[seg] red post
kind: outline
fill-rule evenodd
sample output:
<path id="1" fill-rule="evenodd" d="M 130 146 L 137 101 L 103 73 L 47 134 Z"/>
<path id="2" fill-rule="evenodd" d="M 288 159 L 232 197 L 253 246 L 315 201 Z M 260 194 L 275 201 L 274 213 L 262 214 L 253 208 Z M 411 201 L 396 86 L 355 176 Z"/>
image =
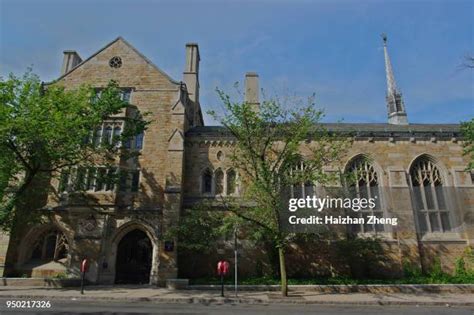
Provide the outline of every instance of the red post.
<path id="1" fill-rule="evenodd" d="M 224 276 L 228 274 L 229 270 L 229 266 L 230 266 L 229 262 L 225 261 L 226 260 L 222 260 L 218 262 L 217 267 L 217 272 L 219 276 L 220 274 L 221 280 L 221 297 L 224 297 Z"/>
<path id="2" fill-rule="evenodd" d="M 84 288 L 85 274 L 88 270 L 89 268 L 89 263 L 87 259 L 88 258 L 84 258 L 81 263 L 80 272 L 81 270 L 81 294 L 84 294 Z"/>

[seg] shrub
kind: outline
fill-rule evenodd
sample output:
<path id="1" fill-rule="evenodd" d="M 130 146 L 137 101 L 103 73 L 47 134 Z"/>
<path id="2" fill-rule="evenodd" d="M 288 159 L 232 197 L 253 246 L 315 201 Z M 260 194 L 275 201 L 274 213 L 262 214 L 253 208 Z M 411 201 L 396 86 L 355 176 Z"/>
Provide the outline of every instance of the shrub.
<path id="1" fill-rule="evenodd" d="M 403 272 L 404 277 L 410 278 L 414 278 L 419 277 L 422 275 L 421 268 L 417 265 L 413 263 L 407 259 L 404 259 L 402 264 Z"/>
<path id="2" fill-rule="evenodd" d="M 465 262 L 463 257 L 460 257 L 456 259 L 455 264 L 455 275 L 458 276 L 464 276 L 467 274 L 466 269 L 466 267 Z"/>

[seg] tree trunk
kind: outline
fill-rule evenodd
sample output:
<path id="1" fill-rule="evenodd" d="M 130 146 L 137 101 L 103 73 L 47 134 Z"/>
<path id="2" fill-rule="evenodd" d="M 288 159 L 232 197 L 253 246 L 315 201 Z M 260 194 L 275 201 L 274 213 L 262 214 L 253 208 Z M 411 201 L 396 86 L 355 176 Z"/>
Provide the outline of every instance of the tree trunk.
<path id="1" fill-rule="evenodd" d="M 264 239 L 263 243 L 267 257 L 269 261 L 271 270 L 269 275 L 272 277 L 278 277 L 280 274 L 279 270 L 280 266 L 279 261 L 279 255 L 278 248 L 276 244 L 273 240 L 270 240 Z M 266 276 L 269 273 L 265 273 Z"/>
<path id="2" fill-rule="evenodd" d="M 20 185 L 17 191 L 12 194 L 14 195 L 10 197 L 2 204 L 0 204 L 0 226 L 3 230 L 8 231 L 13 229 L 17 221 L 18 213 L 14 213 L 14 210 L 20 198 L 25 192 L 29 187 L 33 180 L 37 172 L 27 172 L 27 173 L 23 181 Z"/>
<path id="3" fill-rule="evenodd" d="M 287 277 L 286 270 L 285 257 L 284 248 L 280 247 L 278 248 L 279 258 L 280 267 L 281 285 L 281 291 L 283 296 L 288 296 L 288 290 Z"/>

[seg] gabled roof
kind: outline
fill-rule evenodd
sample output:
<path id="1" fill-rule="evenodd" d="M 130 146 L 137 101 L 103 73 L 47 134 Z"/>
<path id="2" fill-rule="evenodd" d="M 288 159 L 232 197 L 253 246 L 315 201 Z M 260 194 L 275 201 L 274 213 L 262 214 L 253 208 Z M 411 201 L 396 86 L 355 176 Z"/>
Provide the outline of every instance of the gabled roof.
<path id="1" fill-rule="evenodd" d="M 145 56 L 123 38 L 120 36 L 114 40 L 109 43 L 102 48 L 80 63 L 66 73 L 62 75 L 58 78 L 50 82 L 44 83 L 47 84 L 51 84 L 56 82 L 60 80 L 71 73 L 76 69 L 78 68 L 90 60 L 109 47 L 115 43 L 119 41 L 121 41 L 125 44 L 135 52 L 149 64 L 153 67 L 159 72 L 167 78 L 171 82 L 175 84 L 180 84 L 180 82 L 175 80 L 172 78 L 166 73 L 158 67 Z"/>

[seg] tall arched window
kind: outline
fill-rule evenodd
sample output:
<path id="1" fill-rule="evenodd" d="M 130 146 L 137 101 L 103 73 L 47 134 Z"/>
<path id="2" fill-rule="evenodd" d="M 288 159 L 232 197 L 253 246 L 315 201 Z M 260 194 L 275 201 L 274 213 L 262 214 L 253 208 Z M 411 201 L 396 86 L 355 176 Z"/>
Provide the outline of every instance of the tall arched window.
<path id="1" fill-rule="evenodd" d="M 205 169 L 203 173 L 202 172 L 202 177 L 201 190 L 202 194 L 211 194 L 212 192 L 212 173 L 209 169 Z"/>
<path id="2" fill-rule="evenodd" d="M 224 174 L 222 170 L 221 169 L 217 169 L 215 173 L 215 191 L 216 195 L 220 195 L 224 193 Z"/>
<path id="3" fill-rule="evenodd" d="M 414 161 L 410 171 L 410 175 L 413 192 L 413 197 L 414 207 L 417 214 L 419 228 L 422 233 L 444 232 L 452 230 L 448 210 L 446 206 L 445 197 L 443 191 L 443 184 L 439 169 L 433 161 L 427 156 L 423 156 Z"/>
<path id="4" fill-rule="evenodd" d="M 369 216 L 383 217 L 383 210 L 380 203 L 380 196 L 378 175 L 369 159 L 366 157 L 361 155 L 354 158 L 348 165 L 346 169 L 346 174 L 348 174 L 347 185 L 353 194 L 353 198 L 364 198 L 368 199 L 372 197 L 375 202 L 375 207 L 372 209 L 369 207 L 362 209 L 357 212 L 353 212 L 357 216 L 365 219 L 364 224 L 356 225 L 352 225 L 354 229 L 353 232 L 358 233 L 365 233 L 384 232 L 384 225 L 380 224 L 368 224 Z"/>
<path id="5" fill-rule="evenodd" d="M 232 195 L 237 193 L 237 178 L 236 173 L 233 169 L 229 169 L 227 172 L 227 195 Z"/>

